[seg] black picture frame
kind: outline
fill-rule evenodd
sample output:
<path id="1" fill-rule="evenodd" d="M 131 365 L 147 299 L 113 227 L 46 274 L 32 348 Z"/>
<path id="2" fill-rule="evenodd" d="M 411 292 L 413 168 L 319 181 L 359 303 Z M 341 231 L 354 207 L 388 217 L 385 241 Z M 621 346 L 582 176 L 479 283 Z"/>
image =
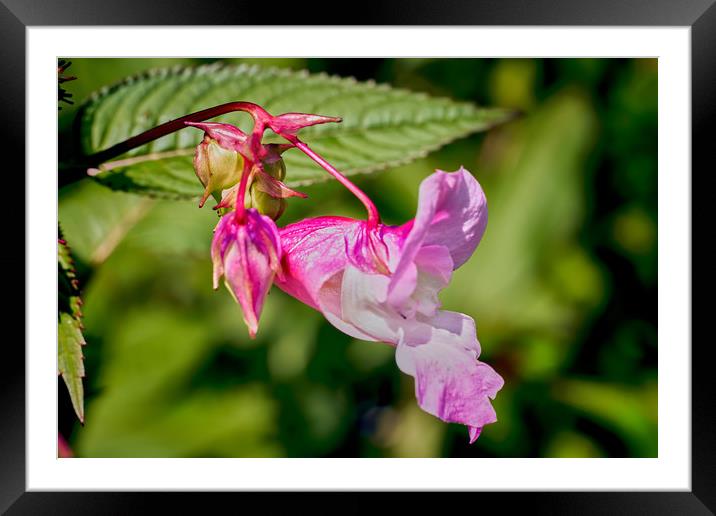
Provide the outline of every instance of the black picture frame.
<path id="1" fill-rule="evenodd" d="M 403 5 L 396 1 L 383 1 L 367 7 L 366 2 L 301 5 L 300 9 L 288 6 L 267 11 L 265 2 L 196 0 L 142 2 L 135 0 L 116 2 L 81 0 L 0 0 L 0 63 L 2 71 L 3 156 L 7 173 L 12 175 L 3 207 L 5 242 L 13 245 L 13 253 L 3 254 L 2 261 L 8 298 L 5 326 L 20 330 L 15 338 L 6 338 L 3 353 L 4 370 L 0 390 L 0 510 L 12 514 L 134 514 L 150 508 L 149 501 L 160 501 L 163 512 L 199 510 L 206 513 L 208 497 L 216 496 L 230 504 L 255 502 L 256 494 L 245 493 L 210 493 L 186 494 L 25 492 L 25 352 L 20 343 L 25 331 L 18 323 L 20 315 L 10 318 L 11 309 L 20 310 L 23 289 L 19 269 L 28 275 L 24 257 L 25 225 L 18 222 L 19 214 L 32 209 L 31 191 L 20 197 L 17 186 L 25 166 L 25 29 L 29 26 L 66 25 L 275 25 L 292 24 L 329 25 L 518 25 L 687 26 L 691 28 L 692 119 L 692 178 L 712 172 L 710 131 L 716 124 L 716 0 L 602 0 L 596 3 L 583 0 L 509 0 L 436 2 L 428 0 L 414 0 Z M 694 340 L 692 354 L 692 492 L 487 493 L 453 494 L 450 507 L 476 507 L 483 511 L 491 505 L 508 514 L 526 504 L 532 514 L 714 514 L 716 510 L 716 428 L 715 382 L 709 353 L 713 345 L 710 339 Z M 362 504 L 373 505 L 373 494 L 348 502 L 353 495 L 336 494 L 320 498 L 323 508 L 335 503 L 348 512 L 358 511 Z M 424 506 L 422 494 L 402 495 L 402 511 Z M 289 495 L 294 503 L 314 505 L 317 497 L 304 493 Z M 286 497 L 263 496 L 261 503 L 268 508 Z M 696 216 L 692 206 L 692 223 L 704 224 L 704 219 Z M 706 282 L 699 282 L 699 289 L 705 289 Z"/>

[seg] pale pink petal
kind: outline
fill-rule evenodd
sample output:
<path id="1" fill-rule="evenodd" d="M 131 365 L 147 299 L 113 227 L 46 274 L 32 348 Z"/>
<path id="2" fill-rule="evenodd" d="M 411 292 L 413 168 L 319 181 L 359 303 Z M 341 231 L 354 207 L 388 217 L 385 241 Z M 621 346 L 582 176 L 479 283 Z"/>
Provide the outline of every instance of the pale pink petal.
<path id="1" fill-rule="evenodd" d="M 488 217 L 487 203 L 484 192 L 478 182 L 470 172 L 461 167 L 458 171 L 450 173 L 438 170 L 436 179 L 440 184 L 440 195 L 436 202 L 436 210 L 430 226 L 424 240 L 424 245 L 443 245 L 449 249 L 454 263 L 454 268 L 458 268 L 473 254 L 483 235 L 486 228 Z M 433 190 L 429 186 L 426 191 Z M 423 191 L 421 184 L 421 197 Z"/>
<path id="2" fill-rule="evenodd" d="M 418 282 L 418 269 L 414 261 L 407 261 L 403 263 L 399 274 L 392 275 L 386 298 L 389 304 L 397 310 L 404 310 L 404 315 L 414 315 L 415 311 L 414 303 L 411 299 L 416 289 Z"/>
<path id="3" fill-rule="evenodd" d="M 476 339 L 472 337 L 474 329 L 464 318 L 461 328 L 454 327 L 461 333 L 454 333 L 444 328 L 435 328 L 431 339 L 426 344 L 414 345 L 406 338 L 399 342 L 396 352 L 396 362 L 401 370 L 415 378 L 415 391 L 419 406 L 427 412 L 445 421 L 464 424 L 470 427 L 471 440 L 475 439 L 483 426 L 496 421 L 496 415 L 489 400 L 494 397 L 503 384 L 502 378 L 488 365 L 477 360 L 475 349 L 479 349 Z M 450 314 L 446 321 L 448 326 L 454 325 L 459 319 Z"/>
<path id="4" fill-rule="evenodd" d="M 390 278 L 386 275 L 365 273 L 350 265 L 344 271 L 342 280 L 341 297 L 341 320 L 353 326 L 363 333 L 370 336 L 372 340 L 387 342 L 397 344 L 399 337 L 399 330 L 402 320 L 398 313 L 392 310 L 384 304 Z"/>
<path id="5" fill-rule="evenodd" d="M 469 443 L 472 444 L 475 442 L 480 435 L 483 427 L 476 427 L 470 426 L 468 427 L 469 431 Z"/>
<path id="6" fill-rule="evenodd" d="M 459 337 L 460 345 L 475 353 L 475 357 L 479 357 L 481 350 L 477 337 L 476 326 L 474 319 L 468 315 L 458 312 L 441 310 L 428 320 L 428 321 L 434 332 L 445 332 Z"/>
<path id="7" fill-rule="evenodd" d="M 372 340 L 384 342 L 394 345 L 405 339 L 412 343 L 427 343 L 435 330 L 433 320 L 428 324 L 425 320 L 408 317 L 385 302 L 389 277 L 384 275 L 364 272 L 350 265 L 344 270 L 340 291 L 340 324 L 333 320 L 335 318 L 326 314 L 327 310 L 322 310 L 330 322 L 343 331 L 359 338 L 358 334 L 362 334 Z M 460 324 L 455 322 L 448 322 L 454 327 Z M 347 331 L 346 325 L 350 326 L 351 331 Z M 333 315 L 337 315 L 333 308 Z"/>
<path id="8" fill-rule="evenodd" d="M 421 183 L 416 218 L 399 228 L 405 236 L 401 251 L 400 260 L 395 268 L 391 289 L 397 288 L 410 267 L 421 247 L 432 245 L 445 246 L 449 251 L 453 261 L 453 267 L 458 268 L 471 256 L 483 236 L 487 222 L 487 205 L 484 193 L 476 179 L 465 169 L 461 167 L 458 171 L 450 173 L 438 170 Z"/>
<path id="9" fill-rule="evenodd" d="M 345 321 L 342 317 L 342 302 L 341 298 L 342 288 L 343 272 L 340 272 L 324 283 L 319 293 L 319 309 L 327 320 L 335 327 L 342 332 L 352 337 L 363 340 L 370 341 L 376 341 L 377 339 L 361 330 L 349 322 Z"/>
<path id="10" fill-rule="evenodd" d="M 393 271 L 392 277 L 389 288 L 389 294 L 390 298 L 404 299 L 411 295 L 416 283 L 417 275 L 413 269 L 416 256 L 422 246 L 436 213 L 441 191 L 441 173 L 437 172 L 427 178 L 421 183 L 418 208 L 415 219 L 403 226 L 409 230 L 404 232 L 405 238 L 402 244 L 399 260 Z M 393 304 L 398 303 L 394 300 Z"/>
<path id="11" fill-rule="evenodd" d="M 435 314 L 439 307 L 438 293 L 447 286 L 452 276 L 453 266 L 451 255 L 446 247 L 434 245 L 432 246 L 422 246 L 415 255 L 414 262 L 405 268 L 400 280 L 396 282 L 394 276 L 388 294 L 388 303 L 394 308 L 407 317 L 413 317 L 418 313 L 429 317 Z"/>

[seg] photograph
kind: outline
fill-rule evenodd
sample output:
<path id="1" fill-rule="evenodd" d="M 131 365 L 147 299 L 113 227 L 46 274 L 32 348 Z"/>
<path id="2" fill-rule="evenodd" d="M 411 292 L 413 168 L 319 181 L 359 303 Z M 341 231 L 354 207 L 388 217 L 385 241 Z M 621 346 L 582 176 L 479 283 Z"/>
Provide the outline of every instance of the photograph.
<path id="1" fill-rule="evenodd" d="M 658 457 L 657 293 L 659 60 L 655 58 L 279 58 L 91 58 L 68 55 L 57 58 L 58 228 L 57 457 L 62 458 L 654 458 Z"/>

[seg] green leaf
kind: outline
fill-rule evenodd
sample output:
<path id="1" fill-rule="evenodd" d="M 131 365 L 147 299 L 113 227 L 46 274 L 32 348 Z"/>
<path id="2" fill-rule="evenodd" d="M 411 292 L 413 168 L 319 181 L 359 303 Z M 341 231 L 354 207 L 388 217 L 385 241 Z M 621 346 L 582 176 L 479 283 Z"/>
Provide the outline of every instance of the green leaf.
<path id="1" fill-rule="evenodd" d="M 83 362 L 82 347 L 86 344 L 82 332 L 81 316 L 81 300 L 73 263 L 69 249 L 62 239 L 58 241 L 58 304 L 59 308 L 58 321 L 58 374 L 62 376 L 68 390 L 74 410 L 80 422 L 84 423 L 84 395 L 82 379 L 85 375 Z"/>
<path id="2" fill-rule="evenodd" d="M 509 120 L 514 114 L 504 109 L 488 109 L 369 82 L 359 82 L 354 79 L 258 66 L 210 66 L 162 69 L 128 79 L 120 84 L 100 91 L 85 104 L 81 117 L 81 139 L 85 154 L 95 153 L 162 123 L 189 113 L 231 101 L 252 101 L 274 113 L 308 112 L 343 117 L 343 123 L 309 127 L 301 133 L 303 139 L 340 170 L 348 175 L 372 172 L 407 163 L 456 139 Z M 192 169 L 193 150 L 203 135 L 194 128 L 187 128 L 130 151 L 119 159 L 102 165 L 96 179 L 110 188 L 166 198 L 197 198 L 202 191 Z M 290 150 L 284 155 L 288 171 L 287 182 L 291 187 L 305 185 L 328 179 L 327 174 L 298 150 Z M 244 113 L 230 113 L 214 120 L 234 124 L 247 131 L 251 128 L 250 118 Z"/>
<path id="3" fill-rule="evenodd" d="M 62 189 L 59 194 L 59 219 L 62 225 L 63 233 L 72 244 L 72 251 L 75 258 L 89 265 L 96 266 L 103 263 L 114 251 L 133 227 L 150 213 L 156 201 L 137 195 L 113 192 L 93 182 L 81 181 Z"/>

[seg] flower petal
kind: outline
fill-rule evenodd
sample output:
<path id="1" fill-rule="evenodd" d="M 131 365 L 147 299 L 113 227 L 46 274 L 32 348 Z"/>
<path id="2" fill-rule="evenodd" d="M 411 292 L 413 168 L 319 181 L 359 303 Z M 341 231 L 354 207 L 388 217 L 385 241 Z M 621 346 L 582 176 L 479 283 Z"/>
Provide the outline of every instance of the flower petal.
<path id="1" fill-rule="evenodd" d="M 424 245 L 443 245 L 449 249 L 456 269 L 460 267 L 473 253 L 480 241 L 485 231 L 488 219 L 487 201 L 483 190 L 478 182 L 470 172 L 461 167 L 458 171 L 451 173 L 438 170 L 434 180 L 440 184 L 440 193 L 435 205 L 435 213 L 424 240 Z M 425 191 L 434 190 L 429 185 Z M 423 189 L 421 184 L 421 197 L 423 194 Z"/>
<path id="2" fill-rule="evenodd" d="M 320 217 L 303 220 L 280 229 L 281 245 L 284 253 L 283 266 L 284 278 L 275 282 L 278 287 L 307 305 L 319 310 L 319 292 L 326 282 L 338 273 L 342 272 L 348 263 L 345 246 L 346 235 L 352 234 L 363 222 L 341 217 Z"/>
<path id="3" fill-rule="evenodd" d="M 402 247 L 402 254 L 394 274 L 394 282 L 398 283 L 420 248 L 425 245 L 442 245 L 450 251 L 454 268 L 460 267 L 473 253 L 484 233 L 487 222 L 487 204 L 483 190 L 475 178 L 465 169 L 461 167 L 457 172 L 437 171 L 422 182 L 420 186 L 418 209 L 415 219 L 400 228 L 408 233 Z"/>
<path id="4" fill-rule="evenodd" d="M 456 326 L 460 319 L 453 314 L 440 313 L 439 317 L 447 319 L 438 322 L 428 343 L 420 345 L 411 345 L 408 338 L 401 339 L 396 350 L 396 363 L 401 370 L 415 378 L 415 393 L 420 407 L 427 412 L 445 421 L 464 424 L 470 427 L 471 442 L 475 440 L 483 426 L 496 421 L 496 415 L 489 400 L 494 397 L 504 383 L 502 378 L 488 365 L 475 359 L 479 349 L 474 333 L 474 328 L 469 322 L 470 318 L 463 316 L 461 329 Z M 459 333 L 449 331 L 458 329 Z"/>
<path id="5" fill-rule="evenodd" d="M 362 331 L 352 324 L 344 320 L 342 314 L 342 298 L 341 300 L 342 289 L 343 271 L 335 275 L 323 285 L 319 293 L 319 309 L 331 324 L 342 332 L 352 337 L 363 340 L 370 341 L 378 341 L 374 337 Z"/>
<path id="6" fill-rule="evenodd" d="M 341 293 L 341 320 L 352 325 L 361 332 L 370 336 L 372 340 L 394 343 L 398 341 L 398 330 L 400 323 L 399 315 L 384 305 L 385 298 L 390 278 L 386 275 L 365 273 L 353 266 L 348 266 L 343 273 Z"/>
<path id="7" fill-rule="evenodd" d="M 417 312 L 428 317 L 433 316 L 441 305 L 438 299 L 438 293 L 447 286 L 451 278 L 453 269 L 453 262 L 449 251 L 446 247 L 437 245 L 421 246 L 415 255 L 414 260 L 404 271 L 397 282 L 394 275 L 389 288 L 387 298 L 390 305 L 406 317 L 414 317 Z"/>
<path id="8" fill-rule="evenodd" d="M 385 299 L 390 278 L 382 274 L 366 273 L 353 266 L 348 266 L 343 273 L 340 291 L 340 312 L 336 314 L 335 307 L 330 315 L 323 305 L 322 310 L 327 319 L 342 331 L 358 338 L 383 342 L 396 345 L 403 339 L 415 344 L 427 343 L 430 339 L 434 328 L 422 318 L 409 317 L 386 303 Z M 339 315 L 340 322 L 333 320 Z"/>

